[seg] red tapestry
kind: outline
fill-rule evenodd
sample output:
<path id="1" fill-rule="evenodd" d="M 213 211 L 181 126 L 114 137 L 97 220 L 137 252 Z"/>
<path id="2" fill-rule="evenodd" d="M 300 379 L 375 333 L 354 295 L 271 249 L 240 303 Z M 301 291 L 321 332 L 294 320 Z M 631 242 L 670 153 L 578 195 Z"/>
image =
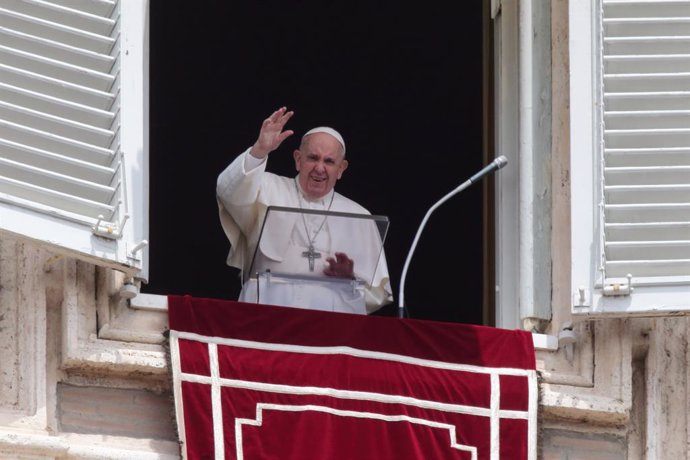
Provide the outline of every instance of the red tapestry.
<path id="1" fill-rule="evenodd" d="M 532 335 L 522 331 L 440 322 L 345 314 L 187 297 L 169 296 L 170 343 L 177 418 L 183 452 L 190 459 L 396 459 L 536 459 L 537 386 Z"/>

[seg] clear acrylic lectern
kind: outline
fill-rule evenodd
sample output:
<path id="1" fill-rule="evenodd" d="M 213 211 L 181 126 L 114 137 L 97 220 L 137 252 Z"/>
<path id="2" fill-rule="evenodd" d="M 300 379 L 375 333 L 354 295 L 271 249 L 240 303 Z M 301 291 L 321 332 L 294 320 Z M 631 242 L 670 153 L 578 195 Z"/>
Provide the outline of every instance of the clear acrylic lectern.
<path id="1" fill-rule="evenodd" d="M 265 304 L 290 306 L 330 311 L 339 311 L 365 314 L 365 290 L 372 285 L 382 256 L 384 243 L 389 223 L 388 218 L 383 216 L 271 206 L 267 211 L 250 269 L 244 280 L 243 300 Z M 323 271 L 328 265 L 329 258 L 335 258 L 337 253 L 342 253 L 353 262 L 352 276 L 326 276 Z"/>

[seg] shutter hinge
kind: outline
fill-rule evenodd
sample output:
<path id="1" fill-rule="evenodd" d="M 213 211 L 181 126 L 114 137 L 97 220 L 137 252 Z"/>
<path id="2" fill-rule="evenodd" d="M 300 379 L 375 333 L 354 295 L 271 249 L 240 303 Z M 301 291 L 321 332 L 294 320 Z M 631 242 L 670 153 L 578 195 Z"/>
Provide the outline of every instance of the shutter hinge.
<path id="1" fill-rule="evenodd" d="M 614 283 L 608 284 L 603 286 L 602 293 L 605 296 L 627 296 L 631 295 L 634 289 L 632 285 L 632 275 L 628 273 L 627 277 L 628 283 Z"/>
<path id="2" fill-rule="evenodd" d="M 129 215 L 125 214 L 120 224 L 109 222 L 104 221 L 104 215 L 99 215 L 96 223 L 92 227 L 92 233 L 98 236 L 111 239 L 118 239 L 122 237 L 122 230 L 125 224 L 129 217 Z"/>

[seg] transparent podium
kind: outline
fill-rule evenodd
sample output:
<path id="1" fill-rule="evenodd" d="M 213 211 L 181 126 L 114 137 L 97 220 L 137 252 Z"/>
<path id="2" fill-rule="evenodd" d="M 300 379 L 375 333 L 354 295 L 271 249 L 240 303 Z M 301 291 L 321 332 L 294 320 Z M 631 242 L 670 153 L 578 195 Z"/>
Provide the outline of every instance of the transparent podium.
<path id="1" fill-rule="evenodd" d="M 382 258 L 383 247 L 389 224 L 388 218 L 383 216 L 271 206 L 267 211 L 253 258 L 250 270 L 243 281 L 244 288 L 240 300 L 272 305 L 290 306 L 320 310 L 366 314 L 365 292 L 373 283 Z M 324 271 L 328 269 L 334 260 L 341 273 L 327 275 Z"/>

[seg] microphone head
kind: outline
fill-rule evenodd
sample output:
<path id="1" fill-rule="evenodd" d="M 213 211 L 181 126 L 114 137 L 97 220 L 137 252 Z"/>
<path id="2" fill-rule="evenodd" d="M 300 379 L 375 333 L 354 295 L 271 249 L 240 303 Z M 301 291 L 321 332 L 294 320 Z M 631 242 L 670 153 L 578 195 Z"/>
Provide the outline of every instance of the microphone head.
<path id="1" fill-rule="evenodd" d="M 492 162 L 496 165 L 497 169 L 500 169 L 504 167 L 508 162 L 507 158 L 504 156 L 502 155 L 498 157 Z"/>

